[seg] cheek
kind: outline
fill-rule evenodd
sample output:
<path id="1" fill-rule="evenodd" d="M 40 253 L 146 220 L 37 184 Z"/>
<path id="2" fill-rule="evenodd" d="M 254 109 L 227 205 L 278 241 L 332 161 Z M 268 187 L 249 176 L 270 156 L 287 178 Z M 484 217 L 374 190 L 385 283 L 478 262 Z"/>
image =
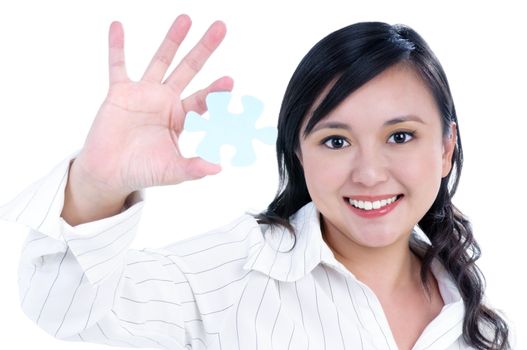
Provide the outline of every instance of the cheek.
<path id="1" fill-rule="evenodd" d="M 416 152 L 407 155 L 397 163 L 401 164 L 396 167 L 398 170 L 398 178 L 409 186 L 427 195 L 433 195 L 439 187 L 442 176 L 442 166 L 441 149 L 437 147 L 422 147 Z"/>
<path id="2" fill-rule="evenodd" d="M 312 197 L 319 197 L 324 196 L 324 194 L 338 189 L 345 183 L 348 175 L 349 167 L 346 167 L 344 159 L 337 159 L 326 154 L 322 155 L 323 154 L 310 153 L 310 156 L 304 157 L 303 162 L 304 173 L 308 189 Z"/>

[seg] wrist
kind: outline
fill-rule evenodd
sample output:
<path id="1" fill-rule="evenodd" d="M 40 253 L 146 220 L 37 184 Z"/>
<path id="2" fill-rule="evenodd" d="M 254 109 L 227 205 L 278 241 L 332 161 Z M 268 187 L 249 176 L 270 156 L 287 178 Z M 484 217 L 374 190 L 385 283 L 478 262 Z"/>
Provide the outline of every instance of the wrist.
<path id="1" fill-rule="evenodd" d="M 98 220 L 118 214 L 122 211 L 126 199 L 130 193 L 123 191 L 113 189 L 103 183 L 95 181 L 76 165 L 74 160 L 70 165 L 68 180 L 65 191 L 64 207 L 61 215 L 70 225 L 74 226 L 83 223 Z"/>

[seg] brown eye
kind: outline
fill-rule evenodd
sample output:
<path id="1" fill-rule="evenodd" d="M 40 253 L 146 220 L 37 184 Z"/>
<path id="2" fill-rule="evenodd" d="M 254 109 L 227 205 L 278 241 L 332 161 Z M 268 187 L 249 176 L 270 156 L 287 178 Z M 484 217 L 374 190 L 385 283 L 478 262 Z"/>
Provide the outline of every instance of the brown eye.
<path id="1" fill-rule="evenodd" d="M 323 142 L 324 145 L 331 149 L 340 149 L 349 146 L 349 143 L 342 137 L 336 136 L 333 136 L 326 138 Z"/>
<path id="2" fill-rule="evenodd" d="M 389 143 L 394 143 L 401 144 L 409 142 L 414 137 L 414 133 L 412 132 L 408 132 L 404 131 L 406 132 L 399 132 L 393 133 L 389 139 L 389 140 L 393 139 L 395 141 Z"/>

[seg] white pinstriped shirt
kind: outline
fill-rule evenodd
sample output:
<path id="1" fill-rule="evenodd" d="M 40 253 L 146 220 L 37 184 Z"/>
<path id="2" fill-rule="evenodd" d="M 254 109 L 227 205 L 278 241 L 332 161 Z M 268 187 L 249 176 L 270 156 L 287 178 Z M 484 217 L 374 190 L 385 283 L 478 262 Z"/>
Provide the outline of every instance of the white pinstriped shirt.
<path id="1" fill-rule="evenodd" d="M 116 216 L 72 227 L 60 217 L 64 201 L 64 192 L 72 154 L 58 165 L 46 176 L 32 185 L 0 210 L 0 218 L 25 224 L 30 228 L 22 253 L 19 270 L 20 301 L 24 312 L 45 331 L 60 339 L 130 347 L 169 349 L 251 350 L 256 349 L 309 349 L 348 350 L 363 349 L 396 350 L 397 346 L 380 303 L 370 288 L 355 278 L 335 257 L 321 236 L 318 212 L 312 202 L 302 208 L 290 219 L 297 232 L 297 243 L 291 251 L 292 238 L 286 230 L 267 231 L 266 225 L 259 225 L 252 216 L 246 215 L 216 230 L 155 250 L 133 250 L 129 247 L 136 233 L 143 205 L 143 192 L 133 193 L 128 207 Z M 423 331 L 413 349 L 441 350 L 469 349 L 462 340 L 463 302 L 457 289 L 442 266 L 436 260 L 431 266 L 445 305 L 438 316 Z"/>

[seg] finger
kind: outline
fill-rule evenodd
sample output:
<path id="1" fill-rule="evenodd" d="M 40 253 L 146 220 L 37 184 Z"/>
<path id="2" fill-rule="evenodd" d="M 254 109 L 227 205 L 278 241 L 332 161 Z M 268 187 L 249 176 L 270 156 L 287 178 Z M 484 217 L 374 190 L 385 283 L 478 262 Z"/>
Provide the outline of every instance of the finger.
<path id="1" fill-rule="evenodd" d="M 232 78 L 225 76 L 215 81 L 206 88 L 198 91 L 191 95 L 185 98 L 182 102 L 184 111 L 187 113 L 190 111 L 193 111 L 199 114 L 203 114 L 207 111 L 206 100 L 206 96 L 210 93 L 214 92 L 227 91 L 232 91 L 233 86 L 233 82 Z"/>
<path id="2" fill-rule="evenodd" d="M 199 179 L 209 175 L 215 175 L 221 171 L 221 166 L 218 164 L 210 163 L 199 157 L 194 157 L 192 158 L 186 158 L 182 159 L 182 164 L 184 171 L 184 181 L 193 180 Z"/>
<path id="3" fill-rule="evenodd" d="M 115 21 L 111 23 L 109 31 L 109 75 L 110 85 L 120 82 L 128 80 L 125 64 L 124 49 L 124 33 L 122 25 L 120 22 Z"/>
<path id="4" fill-rule="evenodd" d="M 175 90 L 181 92 L 189 83 L 192 79 L 199 71 L 210 56 L 219 45 L 225 36 L 226 32 L 226 28 L 224 23 L 220 21 L 217 21 L 212 24 L 204 35 L 192 50 L 187 54 L 170 75 L 165 82 Z"/>
<path id="5" fill-rule="evenodd" d="M 191 19 L 186 15 L 179 15 L 173 23 L 149 65 L 143 76 L 142 80 L 154 82 L 161 82 L 177 51 L 180 45 L 186 36 L 191 26 Z"/>

